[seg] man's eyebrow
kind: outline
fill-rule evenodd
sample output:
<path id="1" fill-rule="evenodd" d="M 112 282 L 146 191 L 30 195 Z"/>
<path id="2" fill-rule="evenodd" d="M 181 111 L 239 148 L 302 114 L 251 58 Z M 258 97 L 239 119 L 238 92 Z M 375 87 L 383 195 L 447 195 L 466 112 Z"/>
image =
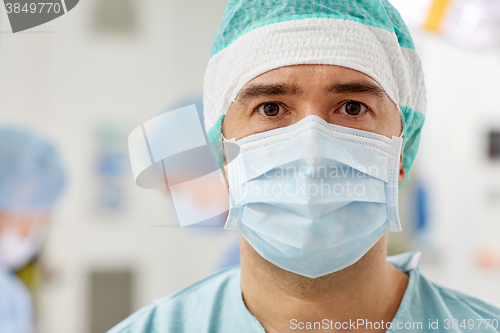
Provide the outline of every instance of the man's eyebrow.
<path id="1" fill-rule="evenodd" d="M 383 97 L 386 95 L 384 90 L 382 88 L 375 84 L 367 82 L 354 82 L 348 83 L 336 84 L 332 85 L 326 89 L 326 93 L 333 93 L 337 94 L 348 93 L 358 93 L 369 94 L 373 95 L 377 97 Z"/>
<path id="2" fill-rule="evenodd" d="M 281 83 L 283 84 L 259 84 L 251 85 L 245 88 L 239 93 L 238 97 L 238 101 L 242 103 L 249 99 L 254 97 L 267 96 L 293 95 L 297 96 L 302 93 L 300 89 L 294 84 Z"/>

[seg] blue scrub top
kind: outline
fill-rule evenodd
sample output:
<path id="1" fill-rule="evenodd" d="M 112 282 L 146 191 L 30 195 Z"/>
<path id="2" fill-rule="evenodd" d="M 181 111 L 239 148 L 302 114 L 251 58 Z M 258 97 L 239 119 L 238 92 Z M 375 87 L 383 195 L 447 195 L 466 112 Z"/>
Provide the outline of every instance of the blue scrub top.
<path id="1" fill-rule="evenodd" d="M 28 291 L 20 280 L 12 273 L 0 267 L 0 333 L 31 333 L 33 330 L 33 321 L 31 297 Z"/>
<path id="2" fill-rule="evenodd" d="M 266 333 L 260 323 L 246 308 L 242 298 L 240 282 L 240 267 L 236 266 L 219 272 L 192 285 L 176 293 L 156 301 L 151 305 L 139 310 L 107 333 L 210 333 L 220 332 L 257 333 Z M 386 258 L 390 263 L 409 275 L 409 282 L 400 306 L 387 332 L 457 332 L 500 332 L 500 309 L 475 298 L 438 285 L 430 281 L 422 275 L 419 269 L 420 252 L 402 254 Z M 346 328 L 346 324 L 362 332 L 365 324 L 359 322 L 360 326 L 354 327 L 352 323 L 341 323 Z M 296 325 L 296 331 L 307 331 L 307 322 L 302 330 L 299 323 L 291 323 L 291 329 Z"/>

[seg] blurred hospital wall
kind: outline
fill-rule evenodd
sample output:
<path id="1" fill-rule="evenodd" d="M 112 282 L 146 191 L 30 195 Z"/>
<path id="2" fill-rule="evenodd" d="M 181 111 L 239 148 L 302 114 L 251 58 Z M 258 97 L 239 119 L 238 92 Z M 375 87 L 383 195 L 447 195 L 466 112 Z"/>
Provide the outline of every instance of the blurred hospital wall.
<path id="1" fill-rule="evenodd" d="M 423 251 L 422 269 L 427 275 L 443 285 L 468 293 L 500 306 L 500 269 L 498 260 L 500 253 L 500 162 L 497 151 L 500 126 L 499 90 L 500 86 L 500 47 L 478 50 L 468 49 L 452 44 L 439 35 L 418 30 L 413 32 L 416 45 L 423 62 L 428 94 L 428 109 L 418 158 L 412 175 L 414 179 L 419 179 L 428 192 L 428 234 L 420 244 Z"/>
<path id="2" fill-rule="evenodd" d="M 40 333 L 96 333 L 103 317 L 116 324 L 121 318 L 111 308 L 117 304 L 98 297 L 114 289 L 135 310 L 214 272 L 236 237 L 233 232 L 211 229 L 183 229 L 157 226 L 175 224 L 171 203 L 165 193 L 135 186 L 128 162 L 117 162 L 125 170 L 116 177 L 98 169 L 99 161 L 120 151 L 126 159 L 126 137 L 135 127 L 156 116 L 187 96 L 193 96 L 201 91 L 205 67 L 208 61 L 213 37 L 222 17 L 225 1 L 135 0 L 82 0 L 75 9 L 55 21 L 23 33 L 10 34 L 5 9 L 0 11 L 0 122 L 25 125 L 48 137 L 57 144 L 69 170 L 69 186 L 53 215 L 52 226 L 43 257 L 46 276 L 37 300 L 37 321 Z M 499 90 L 500 84 L 500 50 L 474 51 L 456 46 L 445 40 L 441 35 L 414 29 L 414 38 L 424 64 L 429 98 L 429 107 L 419 155 L 410 185 L 401 192 L 401 214 L 405 231 L 399 239 L 398 251 L 419 249 L 423 251 L 422 271 L 437 282 L 500 305 L 500 268 L 480 268 L 476 254 L 486 247 L 500 253 L 500 164 L 488 158 L 488 132 L 500 129 Z M 417 180 L 426 191 L 428 213 L 426 232 L 416 237 L 414 231 L 415 196 L 413 189 Z M 117 188 L 112 192 L 105 191 L 110 182 Z"/>

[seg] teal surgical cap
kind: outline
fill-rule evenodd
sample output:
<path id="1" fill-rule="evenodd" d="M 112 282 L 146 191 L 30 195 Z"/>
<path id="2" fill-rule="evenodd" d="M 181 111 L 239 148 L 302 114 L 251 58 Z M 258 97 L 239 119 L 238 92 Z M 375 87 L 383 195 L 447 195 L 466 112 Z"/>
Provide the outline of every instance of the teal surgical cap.
<path id="1" fill-rule="evenodd" d="M 422 67 L 409 32 L 396 9 L 387 0 L 229 0 L 221 25 L 215 36 L 211 58 L 207 67 L 204 83 L 204 109 L 205 127 L 210 141 L 217 142 L 221 140 L 221 127 L 224 116 L 244 85 L 261 74 L 280 67 L 302 64 L 320 64 L 341 66 L 362 72 L 377 81 L 394 103 L 399 106 L 404 128 L 403 166 L 407 172 L 406 182 L 418 150 L 421 130 L 425 119 L 426 97 Z M 216 158 L 221 165 L 223 155 L 217 154 Z"/>
<path id="2" fill-rule="evenodd" d="M 36 135 L 24 129 L 11 126 L 0 126 L 0 212 L 17 213 L 47 212 L 53 206 L 64 186 L 66 177 L 62 163 L 53 145 Z"/>

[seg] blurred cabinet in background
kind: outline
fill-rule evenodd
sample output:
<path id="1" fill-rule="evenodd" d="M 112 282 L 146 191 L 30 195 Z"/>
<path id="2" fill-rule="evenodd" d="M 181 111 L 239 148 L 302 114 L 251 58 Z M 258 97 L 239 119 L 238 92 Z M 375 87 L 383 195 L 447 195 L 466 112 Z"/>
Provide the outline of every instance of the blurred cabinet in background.
<path id="1" fill-rule="evenodd" d="M 130 269 L 125 270 L 113 271 L 105 271 L 95 270 L 90 273 L 90 301 L 89 305 L 90 317 L 90 333 L 101 333 L 106 332 L 129 315 L 133 309 L 133 296 L 134 272 Z"/>

